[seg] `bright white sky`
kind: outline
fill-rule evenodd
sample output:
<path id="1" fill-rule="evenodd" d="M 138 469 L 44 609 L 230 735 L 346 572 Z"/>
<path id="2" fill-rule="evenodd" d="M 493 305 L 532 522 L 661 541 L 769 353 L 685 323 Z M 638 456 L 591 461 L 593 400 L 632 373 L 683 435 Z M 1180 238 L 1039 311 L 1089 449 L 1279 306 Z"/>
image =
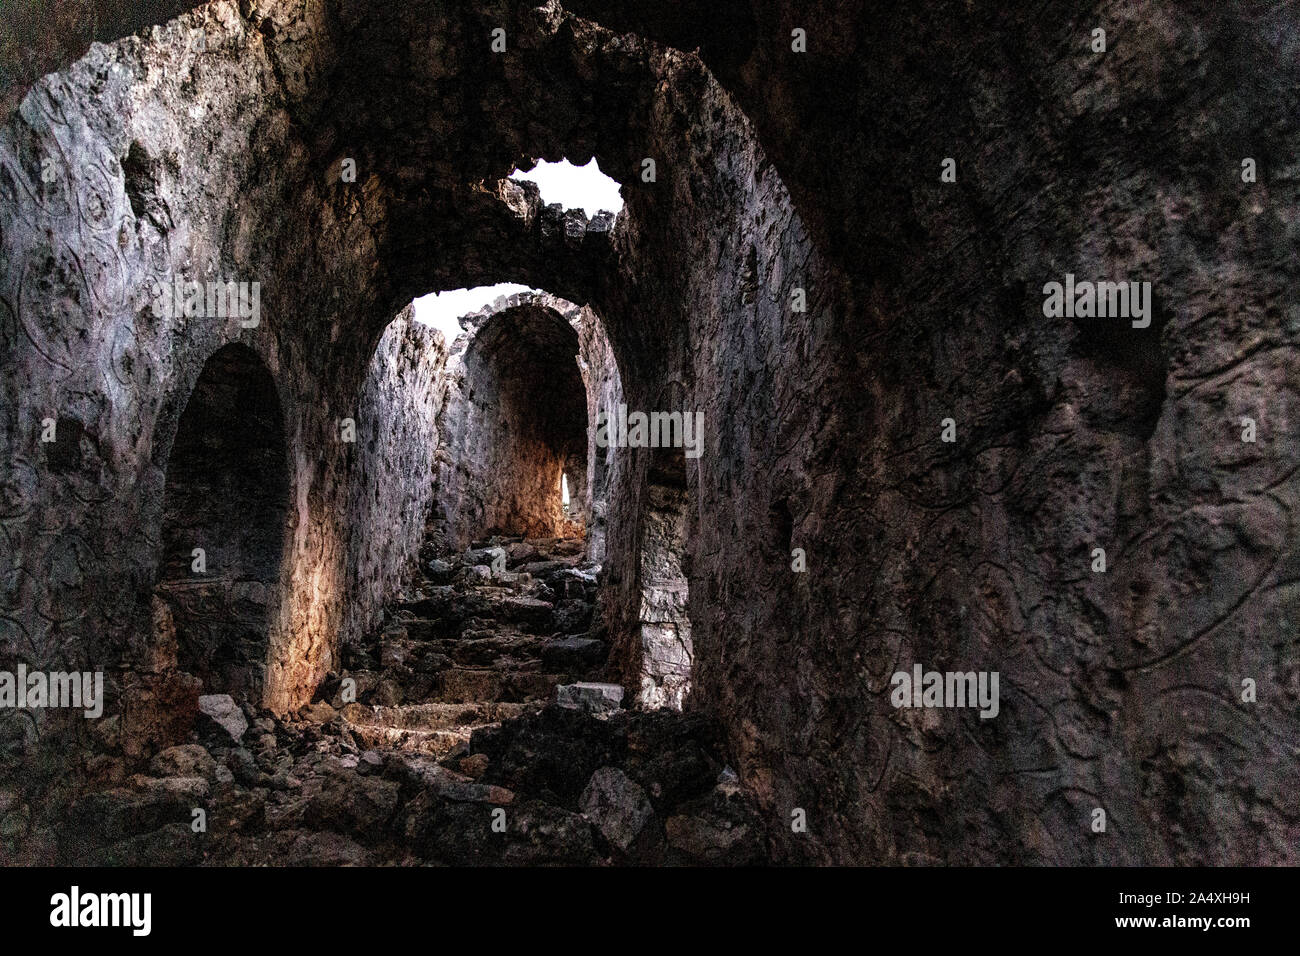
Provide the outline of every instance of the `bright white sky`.
<path id="1" fill-rule="evenodd" d="M 565 209 L 582 208 L 590 219 L 599 211 L 620 212 L 623 206 L 618 183 L 600 171 L 597 160 L 593 157 L 586 166 L 576 167 L 565 160 L 553 164 L 541 159 L 532 171 L 517 170 L 510 175 L 511 180 L 531 180 L 538 185 L 543 204 L 560 203 Z"/>
<path id="2" fill-rule="evenodd" d="M 586 166 L 575 167 L 565 159 L 555 164 L 542 160 L 529 172 L 517 170 L 511 174 L 510 179 L 534 181 L 538 185 L 543 203 L 561 203 L 566 209 L 582 208 L 589 218 L 599 211 L 620 212 L 623 206 L 618 183 L 602 174 L 594 157 Z M 501 283 L 496 285 L 449 291 L 427 295 L 414 300 L 415 321 L 440 329 L 449 344 L 462 332 L 457 319 L 489 304 L 499 297 L 529 290 L 525 285 Z"/>
<path id="3" fill-rule="evenodd" d="M 519 284 L 501 283 L 495 285 L 449 291 L 427 295 L 413 300 L 415 321 L 438 328 L 449 345 L 462 333 L 458 321 L 461 316 L 477 311 L 499 297 L 529 291 L 529 287 Z"/>

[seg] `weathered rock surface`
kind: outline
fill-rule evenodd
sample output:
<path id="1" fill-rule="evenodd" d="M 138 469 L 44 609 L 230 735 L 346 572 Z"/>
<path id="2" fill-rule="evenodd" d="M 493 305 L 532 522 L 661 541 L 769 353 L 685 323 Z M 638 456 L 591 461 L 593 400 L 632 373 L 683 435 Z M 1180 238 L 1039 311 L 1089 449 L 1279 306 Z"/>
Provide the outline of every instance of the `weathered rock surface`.
<path id="1" fill-rule="evenodd" d="M 199 697 L 199 711 L 203 718 L 199 726 L 200 733 L 217 739 L 228 745 L 239 744 L 248 728 L 248 721 L 237 704 L 229 695 L 206 695 Z"/>
<path id="2" fill-rule="evenodd" d="M 580 808 L 584 816 L 594 823 L 608 842 L 622 852 L 626 852 L 642 833 L 653 816 L 653 809 L 644 791 L 617 768 L 601 768 L 594 773 L 580 797 Z"/>
<path id="3" fill-rule="evenodd" d="M 189 741 L 202 687 L 166 665 L 169 624 L 155 610 L 169 460 L 188 401 L 213 355 L 234 345 L 255 354 L 283 408 L 283 556 L 272 578 L 185 594 L 266 612 L 264 705 L 282 722 L 246 741 L 273 818 L 312 775 L 280 733 L 330 673 L 341 676 L 407 577 L 429 483 L 462 463 L 429 459 L 428 395 L 396 388 L 397 372 L 432 382 L 440 352 L 383 330 L 416 294 L 511 278 L 584 305 L 595 321 L 578 332 L 589 421 L 598 403 L 704 412 L 705 452 L 685 465 L 685 588 L 644 579 L 643 517 L 655 509 L 655 461 L 644 449 L 586 450 L 586 509 L 614 678 L 633 696 L 697 708 L 718 720 L 745 793 L 757 798 L 769 851 L 778 861 L 1166 864 L 1295 863 L 1297 538 L 1295 227 L 1300 22 L 1293 6 L 1054 0 L 1037 5 L 864 4 L 751 0 L 700 6 L 569 0 L 564 4 L 362 4 L 297 0 L 189 4 L 115 3 L 94 47 L 75 15 L 38 16 L 26 1 L 3 18 L 0 162 L 0 666 L 102 667 L 112 680 L 104 725 L 42 712 L 38 735 L 5 715 L 0 779 L 26 781 L 6 834 L 49 833 L 54 820 L 25 824 L 77 780 L 114 782 L 101 842 L 131 860 L 184 824 L 127 783 L 159 751 Z M 354 669 L 370 700 L 522 703 L 550 687 L 542 669 L 489 667 L 478 657 L 532 643 L 569 593 L 540 580 L 529 626 L 449 667 L 450 647 Z M 597 845 L 540 739 L 499 743 L 483 778 L 525 795 L 497 772 L 532 776 L 566 800 L 530 808 L 498 848 L 477 804 L 451 803 L 461 857 L 586 859 Z M 623 184 L 627 205 L 614 224 L 552 209 L 503 176 L 533 156 L 599 162 Z M 914 664 L 1001 673 L 1000 716 L 893 708 L 889 676 Z M 1040 289 L 1063 276 L 1153 282 L 1152 325 L 1044 318 Z M 262 323 L 163 318 L 151 310 L 153 284 L 231 276 L 262 283 Z M 711 803 L 660 813 L 671 852 L 720 863 L 749 859 L 753 823 Z M 391 851 L 300 827 L 231 836 L 226 858 L 371 862 Z M 410 610 L 454 631 L 500 601 L 424 595 Z M 299 745 L 357 750 L 344 717 L 291 733 Z M 556 571 L 519 549 L 510 572 Z M 519 41 L 493 56 L 486 40 L 498 25 Z M 1108 23 L 1112 47 L 1094 54 L 1087 31 Z M 213 751 L 243 789 L 253 769 Z M 1114 824 L 1102 839 L 1087 824 L 1098 805 Z M 792 52 L 790 30 L 808 28 L 808 53 Z M 792 807 L 807 810 L 808 832 L 790 830 Z M 944 158 L 956 159 L 957 182 L 940 181 Z M 643 604 L 646 583 L 671 599 Z"/>
<path id="4" fill-rule="evenodd" d="M 595 713 L 607 713 L 618 710 L 621 705 L 624 691 L 621 685 L 585 682 L 562 685 L 556 687 L 556 702 L 561 707 Z"/>

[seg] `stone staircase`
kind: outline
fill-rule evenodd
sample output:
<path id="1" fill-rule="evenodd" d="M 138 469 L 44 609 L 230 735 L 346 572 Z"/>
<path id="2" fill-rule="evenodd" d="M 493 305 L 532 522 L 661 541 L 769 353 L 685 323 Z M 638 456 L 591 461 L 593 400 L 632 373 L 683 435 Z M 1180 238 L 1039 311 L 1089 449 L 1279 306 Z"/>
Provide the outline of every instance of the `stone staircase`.
<path id="1" fill-rule="evenodd" d="M 401 751 L 443 758 L 465 751 L 474 731 L 538 710 L 556 698 L 556 687 L 599 678 L 608 650 L 598 633 L 593 635 L 598 566 L 584 560 L 582 539 L 533 539 L 494 536 L 457 555 L 426 558 L 417 581 L 389 609 L 384 626 L 360 646 L 344 648 L 345 672 L 323 685 L 318 697 L 340 713 L 345 731 L 361 750 Z M 345 699 L 345 678 L 354 681 L 355 701 Z"/>
<path id="2" fill-rule="evenodd" d="M 94 774 L 57 810 L 57 826 L 44 828 L 26 844 L 27 860 L 54 859 L 79 865 L 598 865 L 613 864 L 751 865 L 767 859 L 763 818 L 728 766 L 723 736 L 707 717 L 666 710 L 648 712 L 621 708 L 622 687 L 598 682 L 608 653 L 595 613 L 597 567 L 583 561 L 578 541 L 490 539 L 453 558 L 426 557 L 420 578 L 392 604 L 381 628 L 344 652 L 342 671 L 321 684 L 313 704 L 284 719 L 218 695 L 200 698 L 201 714 L 189 740 L 167 747 L 144 761 L 113 745 L 95 759 Z M 195 808 L 205 810 L 207 830 L 192 830 Z"/>

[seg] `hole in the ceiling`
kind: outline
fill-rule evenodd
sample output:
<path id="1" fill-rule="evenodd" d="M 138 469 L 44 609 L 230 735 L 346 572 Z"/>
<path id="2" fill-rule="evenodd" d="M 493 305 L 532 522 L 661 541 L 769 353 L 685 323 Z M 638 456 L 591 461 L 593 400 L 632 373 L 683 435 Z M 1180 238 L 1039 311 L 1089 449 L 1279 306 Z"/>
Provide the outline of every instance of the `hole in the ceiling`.
<path id="1" fill-rule="evenodd" d="M 578 167 L 565 160 L 553 163 L 541 160 L 529 171 L 517 169 L 508 178 L 533 182 L 538 186 L 543 204 L 559 203 L 566 209 L 582 209 L 589 219 L 602 211 L 618 213 L 623 207 L 619 183 L 601 172 L 597 161 L 594 157 L 584 166 Z"/>

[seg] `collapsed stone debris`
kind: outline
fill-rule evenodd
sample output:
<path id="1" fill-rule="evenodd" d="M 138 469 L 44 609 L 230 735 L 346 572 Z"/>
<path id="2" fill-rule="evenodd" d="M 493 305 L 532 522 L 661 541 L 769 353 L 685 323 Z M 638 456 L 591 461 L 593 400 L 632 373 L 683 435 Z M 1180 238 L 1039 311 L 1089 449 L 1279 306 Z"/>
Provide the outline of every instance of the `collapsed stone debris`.
<path id="1" fill-rule="evenodd" d="M 200 698 L 200 710 L 211 719 L 195 723 L 192 741 L 157 752 L 144 772 L 134 772 L 118 747 L 95 758 L 96 789 L 77 797 L 67 812 L 72 825 L 44 836 L 52 861 L 115 865 L 156 863 L 221 865 L 665 863 L 752 864 L 766 857 L 763 826 L 753 801 L 729 784 L 721 740 L 712 722 L 673 711 L 631 712 L 621 707 L 622 687 L 590 681 L 602 673 L 609 644 L 595 611 L 600 566 L 583 558 L 582 540 L 493 537 L 464 552 L 427 557 L 423 572 L 389 609 L 379 630 L 344 648 L 343 668 L 325 679 L 313 703 L 284 719 L 216 694 Z"/>
<path id="2" fill-rule="evenodd" d="M 660 4 L 594 0 L 491 4 L 317 0 L 6 4 L 0 58 L 0 673 L 104 674 L 94 708 L 0 707 L 0 862 L 646 862 L 1153 866 L 1296 864 L 1296 652 L 1300 401 L 1294 156 L 1300 155 L 1296 5 L 1077 0 L 977 6 L 779 0 Z M 914 664 L 999 674 L 998 711 L 891 706 L 891 675 Z M 561 208 L 510 175 L 541 159 L 598 165 L 622 186 L 618 215 Z M 443 336 L 415 320 L 417 297 L 507 282 L 538 290 L 492 303 Z M 598 445 L 597 416 L 646 413 L 643 438 Z"/>

